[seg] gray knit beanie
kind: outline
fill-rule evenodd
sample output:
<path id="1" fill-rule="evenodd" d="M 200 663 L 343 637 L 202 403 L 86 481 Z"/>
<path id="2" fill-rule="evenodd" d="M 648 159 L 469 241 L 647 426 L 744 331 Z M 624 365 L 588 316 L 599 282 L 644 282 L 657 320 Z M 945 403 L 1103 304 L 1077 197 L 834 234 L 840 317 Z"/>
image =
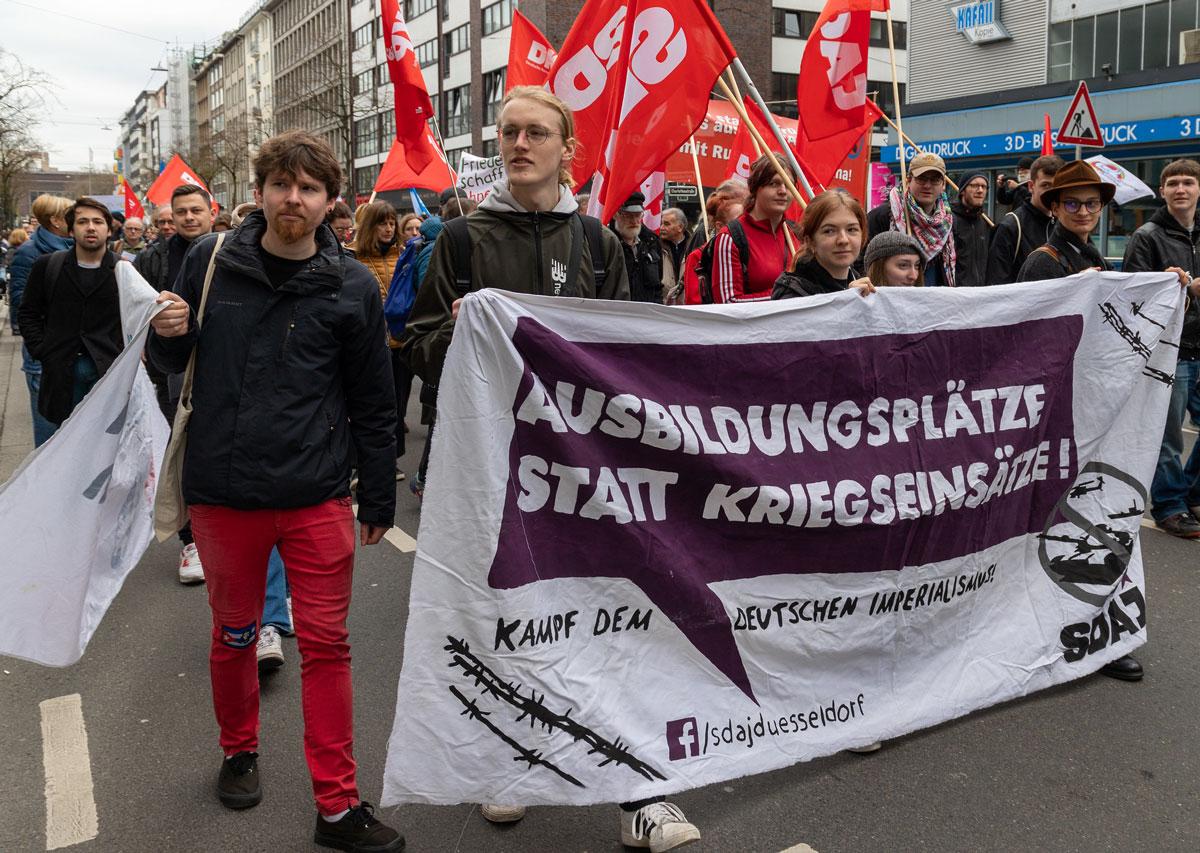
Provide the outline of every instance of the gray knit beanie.
<path id="1" fill-rule="evenodd" d="M 878 234 L 870 240 L 865 253 L 865 262 L 868 267 L 877 260 L 886 259 L 899 254 L 910 254 L 921 256 L 920 246 L 916 239 L 900 231 L 886 231 Z"/>

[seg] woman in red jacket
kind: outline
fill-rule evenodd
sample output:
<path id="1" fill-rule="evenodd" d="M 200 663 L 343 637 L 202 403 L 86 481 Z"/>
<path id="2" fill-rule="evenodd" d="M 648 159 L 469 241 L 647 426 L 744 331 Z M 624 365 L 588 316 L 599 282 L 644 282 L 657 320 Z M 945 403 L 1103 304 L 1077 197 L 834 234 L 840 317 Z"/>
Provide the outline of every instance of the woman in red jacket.
<path id="1" fill-rule="evenodd" d="M 785 215 L 792 201 L 786 185 L 765 154 L 751 166 L 748 182 L 749 198 L 747 210 L 718 233 L 714 249 L 713 270 L 713 302 L 724 303 L 769 300 L 776 280 L 788 265 L 791 254 L 784 234 L 788 225 Z M 776 159 L 795 181 L 796 177 L 781 155 L 776 155 Z"/>

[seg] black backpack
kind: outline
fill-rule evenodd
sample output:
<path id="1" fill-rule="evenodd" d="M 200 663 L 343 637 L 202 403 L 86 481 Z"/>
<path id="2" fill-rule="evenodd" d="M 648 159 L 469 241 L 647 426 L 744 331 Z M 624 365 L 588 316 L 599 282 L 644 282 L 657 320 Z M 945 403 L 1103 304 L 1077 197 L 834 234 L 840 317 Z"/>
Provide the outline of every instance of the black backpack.
<path id="1" fill-rule="evenodd" d="M 712 272 L 717 235 L 714 235 L 703 247 L 696 271 L 698 277 L 700 295 L 702 304 L 714 304 L 714 298 L 712 284 Z M 729 235 L 738 251 L 744 282 L 748 274 L 749 247 L 742 224 L 735 218 L 726 225 Z"/>
<path id="2" fill-rule="evenodd" d="M 576 295 L 575 288 L 582 249 L 581 237 L 585 235 L 590 247 L 594 285 L 597 292 L 604 286 L 607 276 L 604 260 L 600 221 L 594 217 L 577 213 L 569 220 L 572 231 L 572 249 L 567 274 L 566 286 L 560 295 Z M 461 298 L 472 290 L 472 247 L 467 217 L 458 217 L 444 224 L 444 230 L 451 242 L 454 261 L 456 291 Z"/>

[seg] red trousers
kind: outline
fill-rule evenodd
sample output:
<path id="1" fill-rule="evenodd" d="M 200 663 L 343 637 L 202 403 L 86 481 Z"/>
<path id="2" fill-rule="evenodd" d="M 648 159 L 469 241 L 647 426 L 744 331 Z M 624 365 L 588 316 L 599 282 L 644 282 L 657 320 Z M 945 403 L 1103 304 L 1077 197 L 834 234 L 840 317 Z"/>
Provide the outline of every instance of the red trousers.
<path id="1" fill-rule="evenodd" d="M 349 497 L 299 509 L 246 511 L 211 505 L 190 506 L 193 532 L 203 563 L 213 620 L 210 667 L 215 714 L 220 730 L 220 743 L 227 757 L 242 751 L 258 751 L 259 697 L 256 644 L 265 595 L 267 559 L 273 546 L 279 546 L 293 600 L 294 627 L 301 656 L 302 703 L 305 726 L 305 751 L 318 811 L 332 815 L 359 804 L 353 748 L 352 684 L 347 620 L 351 591 L 355 533 Z"/>

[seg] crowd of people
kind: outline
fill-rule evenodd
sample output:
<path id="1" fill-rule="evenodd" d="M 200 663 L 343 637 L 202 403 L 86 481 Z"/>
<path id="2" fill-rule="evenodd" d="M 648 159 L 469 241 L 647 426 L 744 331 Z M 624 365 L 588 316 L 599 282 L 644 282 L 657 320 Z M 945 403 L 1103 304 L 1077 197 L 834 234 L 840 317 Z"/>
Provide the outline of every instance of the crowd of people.
<path id="1" fill-rule="evenodd" d="M 868 211 L 846 191 L 824 191 L 809 201 L 799 222 L 786 218 L 793 200 L 780 169 L 765 155 L 751 166 L 748 181 L 729 180 L 709 194 L 695 229 L 680 209 L 664 209 L 657 233 L 645 225 L 646 198 L 634 192 L 607 225 L 583 214 L 568 171 L 576 146 L 571 109 L 542 88 L 516 87 L 503 98 L 497 138 L 507 175 L 479 205 L 447 188 L 433 217 L 399 212 L 385 200 L 350 208 L 340 200 L 343 172 L 326 143 L 300 130 L 267 140 L 255 158 L 255 199 L 216 216 L 204 189 L 182 184 L 148 221 L 119 218 L 94 199 L 41 196 L 33 204 L 30 228 L 9 231 L 3 244 L 14 333 L 21 334 L 36 445 L 47 442 L 122 350 L 116 265 L 128 260 L 166 304 L 153 320 L 146 362 L 164 417 L 173 423 L 190 372 L 191 398 L 182 483 L 192 522 L 180 530 L 179 582 L 207 583 L 212 614 L 211 679 L 222 752 L 216 794 L 230 808 L 251 808 L 263 797 L 258 768 L 258 678 L 284 661 L 280 636 L 295 634 L 301 655 L 306 754 L 318 813 L 313 837 L 318 843 L 348 851 L 395 851 L 404 843 L 359 797 L 355 776 L 347 614 L 355 546 L 352 494 L 357 503 L 358 545 L 374 545 L 393 522 L 399 479 L 423 495 L 445 355 L 464 296 L 479 289 L 675 305 L 718 304 L 809 297 L 854 289 L 865 297 L 882 287 L 979 286 L 1057 278 L 1091 268 L 1108 269 L 1089 239 L 1114 190 L 1086 163 L 1045 156 L 1028 163 L 1028 179 L 1000 182 L 997 193 L 1014 207 L 995 224 L 983 213 L 991 186 L 984 172 L 966 172 L 951 202 L 942 158 L 920 152 L 884 203 Z M 1158 526 L 1177 537 L 1200 538 L 1200 452 L 1183 459 L 1183 419 L 1200 415 L 1200 310 L 1189 301 L 1167 425 L 1152 490 L 1152 513 Z M 1200 266 L 1200 163 L 1177 159 L 1160 176 L 1164 205 L 1129 239 L 1124 270 L 1174 272 L 1195 297 Z M 656 798 L 619 804 L 623 844 L 662 852 L 696 841 L 701 833 L 676 804 Z M 432 430 L 423 459 L 406 475 L 407 417 L 415 378 L 421 379 L 419 416 Z M 485 819 L 503 823 L 523 818 L 523 806 L 493 803 L 481 807 Z M 1127 680 L 1142 678 L 1141 666 L 1128 656 L 1105 667 L 1104 673 Z M 402 285 L 416 292 L 406 312 L 394 317 L 391 299 Z"/>

